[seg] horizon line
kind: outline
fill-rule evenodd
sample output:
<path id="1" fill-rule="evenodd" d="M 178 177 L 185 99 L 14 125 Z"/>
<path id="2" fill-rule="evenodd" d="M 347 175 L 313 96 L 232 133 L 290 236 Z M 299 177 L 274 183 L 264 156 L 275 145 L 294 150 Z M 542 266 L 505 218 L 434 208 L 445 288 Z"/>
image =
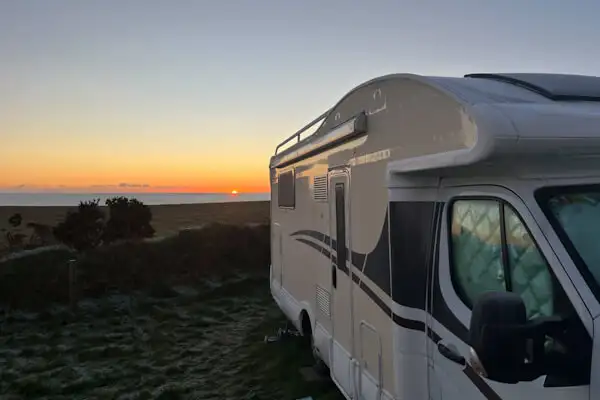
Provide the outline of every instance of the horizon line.
<path id="1" fill-rule="evenodd" d="M 45 191 L 4 191 L 0 190 L 0 194 L 51 194 L 68 195 L 66 194 L 79 195 L 120 195 L 133 194 L 137 195 L 142 194 L 156 194 L 167 195 L 171 194 L 176 195 L 243 195 L 255 194 L 257 195 L 264 194 L 270 194 L 270 191 L 260 192 L 241 192 L 239 191 L 235 194 L 228 192 L 175 192 L 147 191 L 115 192 L 107 192 L 63 191 L 55 191 L 51 190 Z"/>

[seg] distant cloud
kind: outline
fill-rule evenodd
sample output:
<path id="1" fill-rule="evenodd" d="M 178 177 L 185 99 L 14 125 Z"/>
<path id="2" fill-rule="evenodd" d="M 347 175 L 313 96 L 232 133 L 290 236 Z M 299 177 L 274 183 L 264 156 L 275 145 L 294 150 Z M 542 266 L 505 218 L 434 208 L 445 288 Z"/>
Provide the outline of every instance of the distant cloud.
<path id="1" fill-rule="evenodd" d="M 151 186 L 148 184 L 127 183 L 126 183 L 119 183 L 119 185 L 118 186 L 122 188 L 147 188 Z"/>
<path id="2" fill-rule="evenodd" d="M 145 192 L 151 190 L 162 191 L 184 192 L 193 188 L 188 187 L 165 185 L 159 185 L 155 186 L 147 183 L 122 182 L 114 184 L 95 184 L 76 186 L 60 184 L 51 186 L 34 185 L 28 184 L 23 184 L 0 187 L 0 193 L 7 193 L 18 192 L 45 193 L 122 193 L 140 191 Z"/>
<path id="3" fill-rule="evenodd" d="M 147 184 L 131 183 L 127 183 L 123 182 L 124 183 L 114 184 L 97 184 L 86 186 L 86 188 L 91 189 L 104 189 L 108 190 L 113 189 L 119 189 L 142 188 L 148 188 L 152 187 L 151 185 Z"/>
<path id="4" fill-rule="evenodd" d="M 186 189 L 186 187 L 176 186 L 167 186 L 161 185 L 163 186 L 154 186 L 155 189 L 165 190 L 178 189 Z"/>

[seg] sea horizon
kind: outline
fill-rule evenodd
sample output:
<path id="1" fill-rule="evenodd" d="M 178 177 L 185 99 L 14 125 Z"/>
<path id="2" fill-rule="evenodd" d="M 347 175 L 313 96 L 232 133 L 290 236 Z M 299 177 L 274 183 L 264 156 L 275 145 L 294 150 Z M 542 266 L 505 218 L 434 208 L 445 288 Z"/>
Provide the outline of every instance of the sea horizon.
<path id="1" fill-rule="evenodd" d="M 122 196 L 131 198 L 135 198 L 147 205 L 167 205 L 233 202 L 262 201 L 270 201 L 270 193 L 241 193 L 237 194 L 223 193 L 168 193 L 160 192 L 156 193 L 148 192 L 116 192 L 112 193 L 106 192 L 97 193 L 53 192 L 0 192 L 0 207 L 39 207 L 46 206 L 50 207 L 65 206 L 76 206 L 82 201 L 100 200 L 100 205 L 104 205 L 106 199 L 118 196 Z"/>

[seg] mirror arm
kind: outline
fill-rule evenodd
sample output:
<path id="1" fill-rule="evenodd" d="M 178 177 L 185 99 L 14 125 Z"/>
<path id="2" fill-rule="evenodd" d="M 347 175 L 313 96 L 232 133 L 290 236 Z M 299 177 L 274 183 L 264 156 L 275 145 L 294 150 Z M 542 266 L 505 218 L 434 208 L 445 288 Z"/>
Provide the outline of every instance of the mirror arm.
<path id="1" fill-rule="evenodd" d="M 560 358 L 555 355 L 548 354 L 545 347 L 546 337 L 554 337 L 559 336 L 564 331 L 566 322 L 563 318 L 551 316 L 553 317 L 539 317 L 522 327 L 518 328 L 519 334 L 531 344 L 531 359 L 529 363 L 524 363 L 522 367 L 522 381 L 532 381 L 561 367 L 556 363 Z"/>
<path id="2" fill-rule="evenodd" d="M 533 320 L 529 322 L 521 328 L 525 335 L 531 335 L 531 337 L 549 336 L 553 336 L 562 332 L 566 328 L 567 321 L 560 317 L 553 316 L 549 317 L 540 317 Z"/>
<path id="3" fill-rule="evenodd" d="M 560 367 L 561 353 L 555 351 L 552 345 L 556 342 L 559 346 L 569 327 L 568 321 L 560 317 L 538 317 L 528 321 L 525 305 L 520 296 L 514 293 L 498 291 L 491 291 L 481 295 L 473 308 L 469 330 L 469 341 L 472 355 L 469 362 L 476 366 L 479 373 L 494 381 L 506 383 L 516 383 L 520 381 L 532 381 Z M 549 348 L 547 339 L 551 339 Z"/>
<path id="4" fill-rule="evenodd" d="M 521 371 L 520 381 L 525 381 L 530 382 L 535 380 L 542 376 L 546 373 L 539 363 L 535 363 L 528 364 L 523 364 Z"/>
<path id="5" fill-rule="evenodd" d="M 490 330 L 497 335 L 508 337 L 516 335 L 529 342 L 530 347 L 528 352 L 531 358 L 528 363 L 524 361 L 520 368 L 519 377 L 519 381 L 532 381 L 546 374 L 551 370 L 557 369 L 556 362 L 558 357 L 550 357 L 546 353 L 545 344 L 545 340 L 547 336 L 551 337 L 558 336 L 564 331 L 566 322 L 565 320 L 558 317 L 540 317 L 520 326 L 495 326 L 491 324 L 486 326 L 486 329 Z"/>

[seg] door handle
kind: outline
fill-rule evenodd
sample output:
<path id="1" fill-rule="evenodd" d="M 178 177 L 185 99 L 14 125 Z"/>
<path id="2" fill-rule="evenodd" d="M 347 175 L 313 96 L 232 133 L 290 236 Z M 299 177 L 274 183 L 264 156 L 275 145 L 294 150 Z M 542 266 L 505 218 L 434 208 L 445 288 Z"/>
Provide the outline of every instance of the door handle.
<path id="1" fill-rule="evenodd" d="M 332 264 L 332 277 L 331 275 L 332 280 L 332 284 L 334 288 L 337 288 L 337 269 L 335 265 L 336 264 Z"/>
<path id="2" fill-rule="evenodd" d="M 446 344 L 441 341 L 437 343 L 437 348 L 440 354 L 446 358 L 460 365 L 465 366 L 466 364 L 466 360 L 459 352 L 453 344 Z"/>

